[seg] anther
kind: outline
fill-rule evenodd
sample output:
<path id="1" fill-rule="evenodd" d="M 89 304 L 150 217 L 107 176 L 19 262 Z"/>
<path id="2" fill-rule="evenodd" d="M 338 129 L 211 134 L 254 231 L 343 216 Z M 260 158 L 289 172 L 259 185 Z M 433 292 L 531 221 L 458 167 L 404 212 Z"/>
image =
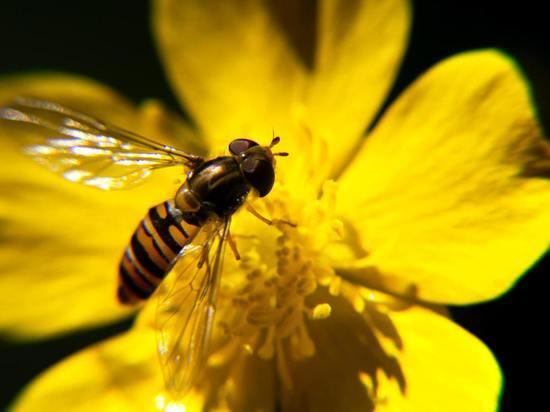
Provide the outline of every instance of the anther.
<path id="1" fill-rule="evenodd" d="M 258 269 L 257 269 L 247 274 L 247 279 L 249 280 L 253 280 L 257 278 L 261 275 L 261 271 Z"/>

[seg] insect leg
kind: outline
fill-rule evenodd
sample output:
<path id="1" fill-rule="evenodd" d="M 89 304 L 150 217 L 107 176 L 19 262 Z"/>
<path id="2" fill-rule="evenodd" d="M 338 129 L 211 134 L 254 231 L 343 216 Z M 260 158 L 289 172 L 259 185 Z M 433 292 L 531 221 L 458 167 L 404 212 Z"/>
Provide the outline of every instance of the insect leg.
<path id="1" fill-rule="evenodd" d="M 234 239 L 231 235 L 230 231 L 228 231 L 228 233 L 227 237 L 228 243 L 236 259 L 236 260 L 240 260 L 240 255 L 237 248 L 237 245 Z"/>
<path id="2" fill-rule="evenodd" d="M 263 216 L 255 209 L 249 204 L 246 205 L 248 211 L 260 220 L 268 225 L 273 225 L 273 221 Z"/>
<path id="3" fill-rule="evenodd" d="M 246 207 L 249 212 L 260 220 L 268 225 L 272 225 L 276 222 L 279 223 L 286 224 L 292 227 L 297 227 L 297 224 L 294 223 L 286 220 L 278 219 L 271 220 L 267 218 L 262 215 L 255 209 L 249 204 L 247 204 Z"/>

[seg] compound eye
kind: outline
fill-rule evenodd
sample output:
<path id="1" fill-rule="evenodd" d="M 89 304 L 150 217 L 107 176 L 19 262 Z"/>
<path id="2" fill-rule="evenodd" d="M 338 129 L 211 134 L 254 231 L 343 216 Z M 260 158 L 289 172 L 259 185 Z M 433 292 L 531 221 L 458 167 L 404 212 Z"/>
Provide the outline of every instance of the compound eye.
<path id="1" fill-rule="evenodd" d="M 241 164 L 241 170 L 252 187 L 257 190 L 260 197 L 266 196 L 271 190 L 274 183 L 275 175 L 272 163 L 268 161 L 260 159 L 246 158 Z"/>
<path id="2" fill-rule="evenodd" d="M 243 153 L 252 147 L 257 146 L 259 144 L 251 140 L 242 138 L 244 139 L 236 139 L 231 142 L 228 147 L 230 152 L 234 155 L 239 155 Z"/>

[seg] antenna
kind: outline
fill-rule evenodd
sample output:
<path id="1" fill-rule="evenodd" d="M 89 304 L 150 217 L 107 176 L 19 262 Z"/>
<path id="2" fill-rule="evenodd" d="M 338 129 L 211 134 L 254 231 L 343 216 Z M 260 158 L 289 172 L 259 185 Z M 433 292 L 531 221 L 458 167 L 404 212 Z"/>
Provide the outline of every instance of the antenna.
<path id="1" fill-rule="evenodd" d="M 279 136 L 275 136 L 273 130 L 273 137 L 271 142 L 269 146 L 270 149 L 274 146 L 278 144 L 280 142 L 280 138 Z M 275 152 L 277 153 L 272 153 L 273 156 L 280 156 L 285 157 L 289 155 L 289 153 L 287 152 Z"/>
<path id="2" fill-rule="evenodd" d="M 280 137 L 278 136 L 274 136 L 272 139 L 271 144 L 270 142 L 269 148 L 271 148 L 276 145 L 280 142 Z"/>

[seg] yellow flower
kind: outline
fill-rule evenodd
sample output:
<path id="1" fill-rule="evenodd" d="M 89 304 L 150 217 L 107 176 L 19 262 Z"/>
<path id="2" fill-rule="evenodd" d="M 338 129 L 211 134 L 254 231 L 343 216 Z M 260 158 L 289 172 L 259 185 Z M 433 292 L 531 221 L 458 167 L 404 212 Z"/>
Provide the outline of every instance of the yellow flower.
<path id="1" fill-rule="evenodd" d="M 187 398 L 173 402 L 164 392 L 155 347 L 154 302 L 147 303 L 130 331 L 71 356 L 33 381 L 15 402 L 14 411 L 72 410 L 93 411 L 147 410 L 322 411 L 495 410 L 502 381 L 496 360 L 482 343 L 448 319 L 443 304 L 466 304 L 491 299 L 505 292 L 548 247 L 550 228 L 550 181 L 550 149 L 542 137 L 525 82 L 511 60 L 496 50 L 471 51 L 444 60 L 419 78 L 390 107 L 364 140 L 364 132 L 388 93 L 404 51 L 410 23 L 409 1 L 319 1 L 316 45 L 312 67 L 305 63 L 282 19 L 299 11 L 257 1 L 158 0 L 154 4 L 155 32 L 170 79 L 180 100 L 195 120 L 193 128 L 152 100 L 136 109 L 119 95 L 88 79 L 64 75 L 18 76 L 0 80 L 0 105 L 19 95 L 33 95 L 65 104 L 166 143 L 212 155 L 223 151 L 228 141 L 237 136 L 268 142 L 274 129 L 282 137 L 281 148 L 292 154 L 278 162 L 276 186 L 265 200 L 252 200 L 263 214 L 299 223 L 296 228 L 282 224 L 270 228 L 246 212 L 237 213 L 232 226 L 243 260 L 226 257 L 209 363 Z M 35 139 L 6 121 L 1 127 L 2 151 L 0 214 L 3 245 L 0 251 L 1 328 L 15 338 L 42 338 L 119 319 L 130 312 L 115 301 L 117 263 L 128 238 L 148 208 L 174 195 L 181 170 L 160 171 L 142 187 L 125 192 L 104 192 L 72 184 L 44 171 L 21 154 L 17 138 Z"/>

